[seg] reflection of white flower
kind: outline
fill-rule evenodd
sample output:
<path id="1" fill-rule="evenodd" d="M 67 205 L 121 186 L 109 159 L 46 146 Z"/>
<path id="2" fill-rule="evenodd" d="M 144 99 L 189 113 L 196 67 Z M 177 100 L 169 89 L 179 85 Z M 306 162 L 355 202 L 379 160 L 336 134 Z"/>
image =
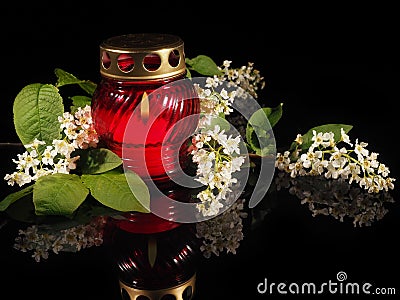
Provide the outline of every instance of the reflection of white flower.
<path id="1" fill-rule="evenodd" d="M 231 253 L 236 254 L 237 249 L 244 237 L 242 219 L 247 217 L 247 213 L 243 211 L 244 209 L 244 199 L 238 199 L 231 207 L 220 215 L 212 219 L 196 223 L 196 236 L 202 240 L 202 243 L 200 249 L 205 257 L 208 258 L 213 254 L 218 256 L 222 252 Z"/>
<path id="2" fill-rule="evenodd" d="M 314 216 L 321 215 L 331 216 L 343 222 L 346 218 L 353 219 L 353 226 L 369 226 L 375 221 L 382 219 L 389 210 L 384 205 L 395 201 L 388 191 L 382 190 L 378 193 L 371 193 L 359 187 L 352 185 L 340 176 L 336 179 L 327 179 L 326 176 L 306 176 L 295 178 L 291 177 L 286 171 L 280 171 L 275 178 L 275 183 L 278 191 L 284 188 L 289 190 L 289 193 L 295 195 L 300 199 L 302 204 L 306 204 Z"/>
<path id="3" fill-rule="evenodd" d="M 14 248 L 23 252 L 33 251 L 32 257 L 38 262 L 49 257 L 49 251 L 53 251 L 56 255 L 62 251 L 77 251 L 94 246 L 100 246 L 103 242 L 103 230 L 106 223 L 106 217 L 96 217 L 89 223 L 50 233 L 42 230 L 36 225 L 32 225 L 24 230 L 19 230 L 19 235 L 15 240 Z"/>

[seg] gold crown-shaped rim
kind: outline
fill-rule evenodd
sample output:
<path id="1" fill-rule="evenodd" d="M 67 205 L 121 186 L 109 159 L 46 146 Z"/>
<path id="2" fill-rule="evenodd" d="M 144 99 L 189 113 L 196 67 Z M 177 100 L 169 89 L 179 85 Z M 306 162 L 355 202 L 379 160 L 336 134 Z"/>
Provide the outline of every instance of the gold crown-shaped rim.
<path id="1" fill-rule="evenodd" d="M 100 46 L 100 73 L 104 76 L 116 79 L 133 80 L 146 80 L 161 79 L 179 76 L 185 74 L 186 70 L 183 40 L 177 36 L 169 34 L 147 33 L 141 33 L 137 34 L 129 34 L 112 37 L 102 42 Z"/>

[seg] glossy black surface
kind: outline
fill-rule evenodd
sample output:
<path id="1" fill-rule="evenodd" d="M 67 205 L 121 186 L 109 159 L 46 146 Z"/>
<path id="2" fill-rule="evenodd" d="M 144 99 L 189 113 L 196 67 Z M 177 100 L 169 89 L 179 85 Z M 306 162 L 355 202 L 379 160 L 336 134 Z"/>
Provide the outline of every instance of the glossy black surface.
<path id="1" fill-rule="evenodd" d="M 390 17 L 391 8 L 385 8 L 382 22 L 377 21 L 379 14 L 376 7 L 368 15 L 342 8 L 328 17 L 325 9 L 307 16 L 297 11 L 293 14 L 283 14 L 272 21 L 276 10 L 267 12 L 256 4 L 232 8 L 232 15 L 247 21 L 240 23 L 215 18 L 203 23 L 204 16 L 192 16 L 195 21 L 190 22 L 185 18 L 175 18 L 179 7 L 162 8 L 148 21 L 149 14 L 141 14 L 134 24 L 123 17 L 111 21 L 102 14 L 110 10 L 109 5 L 100 5 L 101 11 L 71 3 L 44 7 L 28 5 L 22 8 L 9 4 L 4 14 L 10 17 L 1 20 L 5 33 L 2 38 L 3 77 L 2 110 L 0 142 L 18 142 L 12 123 L 12 102 L 22 86 L 35 82 L 55 82 L 54 68 L 61 67 L 83 79 L 98 80 L 98 46 L 101 40 L 113 35 L 135 31 L 164 31 L 180 35 L 185 42 L 186 55 L 191 58 L 198 54 L 207 54 L 219 62 L 229 58 L 237 66 L 253 61 L 265 77 L 266 85 L 259 98 L 271 107 L 283 102 L 283 116 L 274 131 L 278 148 L 285 148 L 296 136 L 314 126 L 329 123 L 354 124 L 349 136 L 368 142 L 369 148 L 379 153 L 379 159 L 391 169 L 391 176 L 397 178 L 399 174 L 398 151 L 398 95 L 399 69 L 395 25 L 397 18 Z M 396 288 L 396 294 L 400 293 L 399 259 L 400 249 L 398 243 L 400 219 L 399 182 L 395 182 L 394 203 L 387 203 L 388 212 L 383 218 L 367 227 L 354 227 L 351 218 L 341 222 L 330 216 L 313 216 L 308 207 L 286 189 L 277 192 L 264 219 L 252 230 L 246 225 L 242 241 L 236 255 L 228 254 L 201 260 L 198 264 L 196 300 L 231 299 L 268 299 L 279 295 L 258 295 L 256 286 L 266 278 L 271 282 L 312 282 L 319 283 L 335 279 L 340 270 L 347 274 L 347 282 L 369 282 L 379 288 Z M 28 254 L 13 249 L 12 245 L 21 224 L 8 223 L 0 229 L 0 299 L 119 299 L 117 276 L 106 247 L 92 247 L 76 253 L 51 254 L 47 260 L 37 264 Z M 1 176 L 8 172 L 14 153 L 1 147 Z M 10 190 L 4 181 L 0 183 L 1 200 Z M 395 299 L 396 296 L 385 295 L 384 299 Z M 281 300 L 291 295 L 280 295 Z M 136 11 L 149 9 L 135 7 Z M 381 298 L 375 294 L 371 299 Z"/>
<path id="2" fill-rule="evenodd" d="M 271 295 L 260 295 L 257 291 L 258 284 L 267 278 L 270 282 L 312 282 L 317 283 L 335 279 L 338 272 L 345 272 L 352 282 L 370 282 L 374 287 L 398 289 L 397 270 L 399 266 L 397 238 L 400 214 L 397 190 L 375 197 L 347 183 L 307 177 L 294 180 L 280 172 L 276 172 L 276 177 L 267 195 L 259 205 L 252 209 L 244 208 L 248 216 L 243 218 L 243 239 L 234 254 L 221 251 L 219 257 L 213 254 L 207 259 L 196 246 L 202 243 L 191 234 L 186 234 L 187 240 L 182 240 L 184 235 L 173 229 L 169 237 L 167 232 L 161 234 L 158 261 L 154 269 L 146 267 L 147 236 L 137 236 L 111 241 L 106 233 L 102 246 L 94 246 L 74 253 L 68 252 L 53 253 L 49 250 L 49 258 L 35 262 L 31 252 L 22 252 L 12 248 L 19 229 L 25 229 L 29 224 L 8 220 L 0 230 L 0 236 L 2 243 L 0 255 L 2 270 L 2 289 L 19 299 L 34 295 L 47 299 L 61 298 L 88 299 L 96 297 L 103 299 L 119 299 L 118 277 L 122 273 L 124 280 L 138 280 L 141 271 L 147 279 L 140 284 L 151 279 L 171 282 L 180 276 L 190 277 L 194 270 L 198 273 L 195 299 L 260 299 L 277 295 L 276 291 Z M 301 203 L 305 195 L 314 195 L 315 208 L 335 207 L 342 211 L 343 221 L 335 218 L 334 214 L 314 216 L 307 203 Z M 116 267 L 119 260 L 125 266 L 132 263 L 132 259 L 140 266 L 133 272 L 132 266 L 120 273 Z M 354 215 L 369 213 L 371 224 L 365 218 L 360 226 L 354 226 Z M 354 190 L 358 190 L 357 210 L 347 196 Z M 174 257 L 180 247 L 184 248 L 187 243 L 196 253 L 183 252 Z M 237 224 L 228 237 L 233 239 L 242 230 Z M 342 190 L 342 198 L 336 198 L 333 193 Z M 124 263 L 119 257 L 119 252 L 125 252 Z M 128 258 L 134 252 L 139 253 L 139 258 Z M 158 269 L 162 270 L 163 274 L 149 274 Z M 186 256 L 180 263 L 176 261 L 182 254 Z M 173 266 L 168 280 L 168 266 Z M 210 234 L 216 234 L 215 229 L 211 228 Z M 16 153 L 6 149 L 3 153 Z"/>

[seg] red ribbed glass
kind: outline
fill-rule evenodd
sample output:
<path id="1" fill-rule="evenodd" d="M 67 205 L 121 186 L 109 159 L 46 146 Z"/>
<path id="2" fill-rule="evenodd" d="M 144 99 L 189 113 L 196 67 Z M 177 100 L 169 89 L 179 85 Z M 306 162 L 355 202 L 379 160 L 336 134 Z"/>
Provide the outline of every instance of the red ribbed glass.
<path id="1" fill-rule="evenodd" d="M 152 180 L 161 182 L 168 180 L 168 175 L 173 175 L 180 167 L 185 168 L 188 155 L 188 138 L 197 129 L 197 122 L 180 122 L 176 125 L 178 121 L 186 117 L 200 112 L 199 100 L 195 89 L 190 80 L 179 80 L 185 77 L 181 76 L 172 79 L 146 80 L 141 81 L 137 80 L 126 81 L 103 77 L 94 94 L 92 101 L 92 115 L 96 130 L 105 146 L 124 159 L 124 165 L 142 177 L 146 178 L 150 176 Z M 144 96 L 146 92 L 148 99 L 148 117 L 144 118 L 139 106 Z M 129 134 L 124 134 L 128 124 L 130 127 Z M 143 135 L 148 132 L 147 136 Z"/>

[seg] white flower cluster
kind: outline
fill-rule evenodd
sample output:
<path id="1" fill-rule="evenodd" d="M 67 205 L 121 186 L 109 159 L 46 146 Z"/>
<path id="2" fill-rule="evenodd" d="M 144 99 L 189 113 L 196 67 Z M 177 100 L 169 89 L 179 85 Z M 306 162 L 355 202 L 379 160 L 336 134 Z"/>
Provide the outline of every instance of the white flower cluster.
<path id="1" fill-rule="evenodd" d="M 73 145 L 75 149 L 86 149 L 90 147 L 95 148 L 99 140 L 96 132 L 94 126 L 91 114 L 91 106 L 87 105 L 84 108 L 78 107 L 77 111 L 73 114 L 66 112 L 61 116 L 58 117 L 59 122 L 61 123 L 60 128 L 64 133 L 70 143 Z"/>
<path id="2" fill-rule="evenodd" d="M 106 224 L 106 217 L 96 217 L 88 224 L 80 225 L 66 229 L 51 233 L 45 231 L 41 232 L 36 224 L 26 228 L 26 230 L 19 230 L 19 235 L 15 240 L 14 248 L 23 252 L 33 251 L 32 257 L 38 262 L 42 259 L 47 259 L 49 255 L 49 251 L 53 251 L 53 253 L 58 254 L 62 251 L 67 252 L 75 252 L 89 247 L 102 245 L 104 228 Z"/>
<path id="3" fill-rule="evenodd" d="M 256 99 L 258 97 L 257 92 L 265 87 L 265 82 L 263 78 L 258 70 L 254 68 L 254 62 L 248 62 L 247 66 L 242 66 L 239 68 L 232 68 L 231 65 L 232 61 L 225 60 L 222 67 L 218 68 L 224 73 L 216 78 L 223 81 L 227 81 L 234 84 L 239 87 L 238 92 L 238 96 L 244 99 L 250 95 Z"/>
<path id="4" fill-rule="evenodd" d="M 67 112 L 57 118 L 61 124 L 60 128 L 64 132 L 65 138 L 58 140 L 53 140 L 52 145 L 48 145 L 43 141 L 36 139 L 30 144 L 25 145 L 26 151 L 22 154 L 18 154 L 16 159 L 12 160 L 17 166 L 17 170 L 11 174 L 6 174 L 4 178 L 10 186 L 16 184 L 22 186 L 38 179 L 39 177 L 51 174 L 60 173 L 68 174 L 72 170 L 76 168 L 76 162 L 80 156 L 72 156 L 71 153 L 77 149 L 85 149 L 89 147 L 96 147 L 99 140 L 93 126 L 90 105 L 83 108 L 78 108 L 74 115 Z"/>
<path id="5" fill-rule="evenodd" d="M 227 60 L 224 60 L 222 67 L 217 67 L 224 73 L 221 75 L 216 75 L 207 78 L 203 89 L 200 85 L 196 83 L 194 85 L 197 91 L 200 101 L 202 117 L 199 126 L 201 128 L 210 124 L 213 118 L 221 115 L 219 114 L 229 115 L 233 112 L 232 105 L 233 101 L 238 97 L 242 99 L 245 99 L 251 96 L 257 98 L 257 94 L 258 90 L 263 89 L 265 85 L 264 78 L 260 76 L 260 72 L 254 68 L 254 63 L 249 62 L 247 66 L 243 66 L 239 68 L 231 68 L 231 61 Z"/>
<path id="6" fill-rule="evenodd" d="M 295 150 L 294 153 L 287 151 L 283 153 L 277 153 L 275 165 L 279 170 L 283 170 L 290 173 L 291 177 L 310 175 L 323 175 L 327 178 L 342 178 L 346 180 L 350 183 L 355 182 L 361 187 L 367 190 L 371 193 L 376 193 L 383 190 L 387 191 L 394 188 L 394 178 L 389 177 L 390 172 L 387 166 L 377 160 L 379 153 L 371 152 L 366 148 L 368 144 L 357 140 L 354 144 L 350 141 L 349 137 L 342 128 L 339 141 L 335 141 L 333 132 L 319 132 L 313 131 L 312 144 L 304 154 L 299 150 Z M 299 146 L 302 142 L 302 136 L 298 134 L 295 141 Z M 342 143 L 353 148 L 347 149 L 345 146 L 339 147 Z"/>
<path id="7" fill-rule="evenodd" d="M 229 92 L 223 87 L 218 90 L 216 88 L 221 86 L 224 83 L 221 80 L 214 76 L 215 77 L 208 77 L 206 80 L 205 88 L 200 87 L 200 85 L 196 83 L 194 85 L 197 91 L 198 96 L 200 100 L 200 104 L 201 118 L 198 127 L 203 128 L 210 125 L 212 120 L 213 119 L 220 116 L 220 114 L 229 115 L 233 110 L 231 106 L 234 100 L 236 92 L 235 90 Z"/>
<path id="8" fill-rule="evenodd" d="M 193 162 L 197 164 L 197 176 L 196 180 L 207 186 L 206 189 L 198 193 L 197 197 L 201 202 L 196 206 L 204 216 L 213 216 L 218 214 L 219 209 L 223 207 L 223 203 L 231 189 L 232 184 L 236 183 L 237 179 L 233 177 L 233 173 L 240 170 L 241 165 L 245 162 L 244 156 L 240 156 L 240 150 L 239 146 L 240 140 L 240 136 L 235 137 L 229 136 L 221 129 L 219 125 L 215 125 L 214 130 L 208 130 L 203 133 L 199 133 L 194 136 L 192 142 L 194 147 L 191 153 Z"/>
<path id="9" fill-rule="evenodd" d="M 225 250 L 228 253 L 236 254 L 236 251 L 244 237 L 243 232 L 243 226 L 242 219 L 247 217 L 247 213 L 243 211 L 244 207 L 244 199 L 238 199 L 230 208 L 217 217 L 201 222 L 196 223 L 196 236 L 202 240 L 202 245 L 200 246 L 200 250 L 206 258 L 210 258 L 212 254 L 218 255 Z"/>
<path id="10" fill-rule="evenodd" d="M 208 187 L 196 196 L 201 202 L 198 206 L 199 211 L 205 216 L 215 216 L 223 206 L 227 193 L 231 191 L 230 187 L 238 181 L 231 174 L 239 170 L 244 161 L 244 157 L 240 155 L 240 150 L 239 146 L 241 137 L 240 133 L 235 137 L 228 135 L 217 125 L 210 129 L 213 119 L 229 115 L 234 111 L 232 105 L 235 99 L 238 95 L 244 98 L 249 92 L 255 97 L 259 86 L 264 87 L 263 79 L 251 63 L 238 69 L 234 69 L 230 67 L 231 61 L 225 60 L 222 67 L 218 67 L 224 74 L 206 78 L 204 88 L 196 83 L 194 85 L 200 100 L 201 109 L 201 117 L 197 128 L 201 131 L 192 138 L 193 149 L 191 153 L 193 162 L 197 163 L 197 180 Z"/>

